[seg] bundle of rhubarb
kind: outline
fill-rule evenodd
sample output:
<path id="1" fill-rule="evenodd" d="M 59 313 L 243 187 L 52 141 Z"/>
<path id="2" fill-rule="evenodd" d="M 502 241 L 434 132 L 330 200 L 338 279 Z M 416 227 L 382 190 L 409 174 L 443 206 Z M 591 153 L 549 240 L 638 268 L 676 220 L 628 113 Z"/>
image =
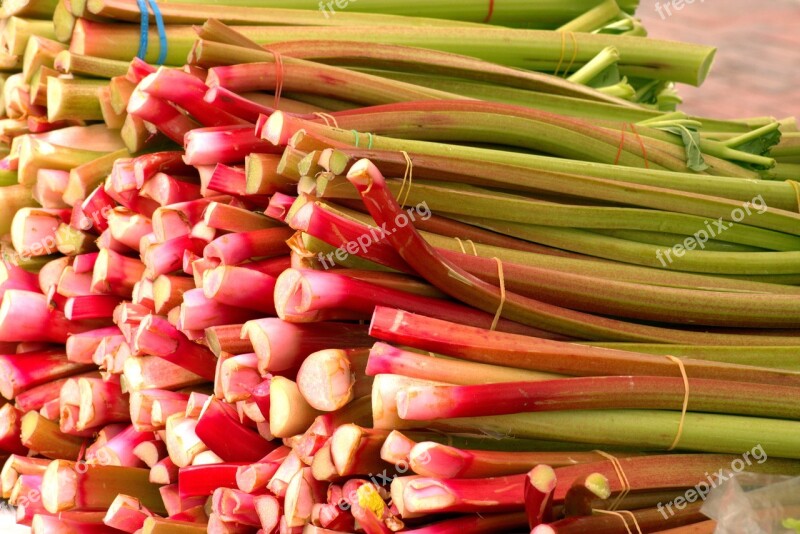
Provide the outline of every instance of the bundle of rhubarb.
<path id="1" fill-rule="evenodd" d="M 731 470 L 800 475 L 800 214 L 800 137 L 794 119 L 716 120 L 677 112 L 673 82 L 700 84 L 711 66 L 713 48 L 645 39 L 631 1 L 491 2 L 426 2 L 424 7 L 390 1 L 331 3 L 323 10 L 289 1 L 161 2 L 141 41 L 137 0 L 5 1 L 0 62 L 11 74 L 5 79 L 0 233 L 3 259 L 0 275 L 0 450 L 9 456 L 0 474 L 0 491 L 34 532 L 497 533 L 606 533 L 713 530 L 696 498 L 685 507 L 688 492 L 707 494 Z"/>

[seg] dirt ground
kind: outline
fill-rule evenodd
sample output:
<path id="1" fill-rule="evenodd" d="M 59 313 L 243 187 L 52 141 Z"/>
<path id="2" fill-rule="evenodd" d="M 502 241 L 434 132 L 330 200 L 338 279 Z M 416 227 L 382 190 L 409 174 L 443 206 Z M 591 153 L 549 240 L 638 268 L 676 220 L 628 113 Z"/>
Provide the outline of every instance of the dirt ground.
<path id="1" fill-rule="evenodd" d="M 699 89 L 681 86 L 680 92 L 685 102 L 681 109 L 692 114 L 729 118 L 761 116 L 775 116 L 781 118 L 791 115 L 800 118 L 800 0 L 642 0 L 638 13 L 652 38 L 695 42 L 719 47 L 714 66 L 706 83 Z M 674 9 L 673 2 L 683 7 L 679 10 Z"/>

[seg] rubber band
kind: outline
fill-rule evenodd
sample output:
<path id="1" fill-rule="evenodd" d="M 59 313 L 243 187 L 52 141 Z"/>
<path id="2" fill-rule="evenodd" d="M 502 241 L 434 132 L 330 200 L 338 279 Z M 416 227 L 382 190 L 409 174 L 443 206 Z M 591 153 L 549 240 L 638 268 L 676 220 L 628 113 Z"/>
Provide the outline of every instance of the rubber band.
<path id="1" fill-rule="evenodd" d="M 675 449 L 679 443 L 684 427 L 686 415 L 688 407 L 690 387 L 688 376 L 684 364 L 680 359 L 670 355 L 664 356 L 677 364 L 678 364 L 684 383 L 685 390 L 681 416 L 676 437 L 671 445 L 667 450 L 671 451 Z"/>
<path id="2" fill-rule="evenodd" d="M 472 247 L 474 256 L 479 256 L 475 243 L 471 240 L 467 239 L 465 241 L 469 243 Z"/>
<path id="3" fill-rule="evenodd" d="M 140 31 L 139 48 L 137 52 L 137 57 L 144 60 L 147 52 L 149 36 L 149 20 L 148 9 L 146 0 L 137 0 L 137 5 L 140 12 Z"/>
<path id="4" fill-rule="evenodd" d="M 413 163 L 409 155 L 406 151 L 401 151 L 406 161 L 406 168 L 400 190 L 398 191 L 397 202 L 400 204 L 401 208 L 405 207 L 413 182 Z M 405 195 L 401 203 L 400 199 L 403 193 L 405 189 Z"/>
<path id="5" fill-rule="evenodd" d="M 559 60 L 555 71 L 553 75 L 558 76 L 566 54 L 566 34 L 563 32 L 561 32 L 561 55 Z"/>
<path id="6" fill-rule="evenodd" d="M 335 117 L 329 114 L 321 112 L 316 112 L 312 114 L 320 118 L 325 122 L 326 126 L 332 127 L 339 128 L 338 124 Z"/>
<path id="7" fill-rule="evenodd" d="M 798 210 L 800 213 L 800 182 L 792 180 L 787 180 L 785 181 L 794 188 L 796 194 L 797 200 Z"/>
<path id="8" fill-rule="evenodd" d="M 489 4 L 488 13 L 486 17 L 483 22 L 483 23 L 488 24 L 491 20 L 493 16 L 494 12 L 495 2 L 494 0 L 489 0 Z"/>
<path id="9" fill-rule="evenodd" d="M 504 306 L 506 299 L 506 295 L 505 282 L 502 263 L 500 259 L 496 257 L 492 258 L 497 262 L 498 268 L 498 273 L 500 288 L 500 300 L 499 305 L 494 317 L 490 330 L 494 331 L 496 328 L 500 318 L 502 310 Z"/>
<path id="10" fill-rule="evenodd" d="M 625 138 L 627 128 L 630 126 L 631 130 L 635 135 L 641 149 L 644 162 L 645 168 L 649 169 L 649 162 L 648 160 L 646 146 L 642 138 L 636 129 L 635 125 L 632 123 L 623 123 L 621 131 L 621 136 L 617 154 L 613 165 L 618 165 L 620 159 L 624 148 Z M 800 190 L 798 193 L 798 199 L 800 203 Z"/>
<path id="11" fill-rule="evenodd" d="M 355 140 L 355 147 L 358 148 L 359 148 L 360 140 L 359 132 L 356 130 L 352 130 L 350 131 L 354 134 Z"/>
<path id="12" fill-rule="evenodd" d="M 137 0 L 137 4 L 140 11 L 140 33 L 139 48 L 136 56 L 145 61 L 147 53 L 149 41 L 149 16 L 148 7 L 152 9 L 156 25 L 159 41 L 159 54 L 156 63 L 160 65 L 164 64 L 166 60 L 168 46 L 168 42 L 163 17 L 155 0 Z"/>
<path id="13" fill-rule="evenodd" d="M 370 150 L 373 148 L 374 138 L 373 134 L 368 132 L 367 134 L 368 136 L 368 145 L 367 149 Z"/>
<path id="14" fill-rule="evenodd" d="M 283 89 L 285 76 L 284 67 L 281 54 L 273 50 L 271 51 L 274 57 L 276 70 L 275 74 L 276 78 L 275 83 L 276 83 L 273 108 L 278 109 Z"/>
<path id="15" fill-rule="evenodd" d="M 642 156 L 644 160 L 645 168 L 649 170 L 649 164 L 647 156 L 647 152 L 646 147 L 643 140 L 636 129 L 635 125 L 632 123 L 630 123 L 630 127 L 632 131 L 635 135 L 638 141 L 642 151 Z"/>
<path id="16" fill-rule="evenodd" d="M 614 515 L 620 518 L 623 523 L 628 534 L 633 534 L 624 515 L 622 514 L 628 514 L 630 517 L 635 527 L 638 534 L 643 534 L 641 529 L 635 516 L 632 512 L 626 510 L 620 511 L 614 511 L 597 509 L 593 509 L 593 512 L 610 515 Z"/>
<path id="17" fill-rule="evenodd" d="M 457 237 L 454 237 L 454 238 L 458 243 L 461 249 L 462 253 L 466 255 L 467 253 L 465 248 L 461 239 Z"/>
<path id="18" fill-rule="evenodd" d="M 567 77 L 577 58 L 578 54 L 578 49 L 579 47 L 577 39 L 575 36 L 574 32 L 568 32 L 572 40 L 573 44 L 573 54 L 570 62 L 564 73 L 564 78 Z"/>
<path id="19" fill-rule="evenodd" d="M 618 151 L 613 165 L 618 165 L 620 159 L 623 151 L 625 139 L 625 135 L 627 127 L 627 123 L 624 123 L 622 127 L 621 134 L 620 142 L 618 147 Z"/>
<path id="20" fill-rule="evenodd" d="M 620 482 L 622 488 L 616 499 L 611 503 L 610 510 L 616 510 L 630 492 L 632 488 L 619 459 L 612 455 L 601 450 L 594 450 L 594 452 L 602 456 L 610 461 Z"/>
<path id="21" fill-rule="evenodd" d="M 567 34 L 569 34 L 573 44 L 573 51 L 571 59 L 562 76 L 565 78 L 569 75 L 570 70 L 576 61 L 578 54 L 579 45 L 574 33 L 575 32 L 561 32 L 561 53 L 554 76 L 559 76 L 560 71 L 566 57 Z"/>

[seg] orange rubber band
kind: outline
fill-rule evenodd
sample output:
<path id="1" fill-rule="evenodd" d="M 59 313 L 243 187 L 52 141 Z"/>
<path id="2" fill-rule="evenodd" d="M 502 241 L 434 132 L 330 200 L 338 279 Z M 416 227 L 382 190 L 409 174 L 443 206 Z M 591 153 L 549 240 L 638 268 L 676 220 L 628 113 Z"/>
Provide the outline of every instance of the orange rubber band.
<path id="1" fill-rule="evenodd" d="M 630 126 L 638 141 L 642 151 L 642 156 L 644 160 L 645 168 L 649 169 L 649 164 L 647 156 L 647 151 L 643 140 L 636 129 L 635 125 L 631 122 Z"/>
<path id="2" fill-rule="evenodd" d="M 488 24 L 491 20 L 493 16 L 494 12 L 495 2 L 494 0 L 489 0 L 489 6 L 488 13 L 486 17 L 483 22 L 484 23 Z"/>
<path id="3" fill-rule="evenodd" d="M 621 136 L 617 154 L 613 165 L 618 165 L 624 148 L 626 131 L 629 126 L 636 137 L 642 152 L 645 168 L 649 169 L 649 163 L 645 144 L 641 136 L 640 136 L 633 123 L 623 123 L 621 131 Z"/>
<path id="4" fill-rule="evenodd" d="M 281 54 L 275 51 L 272 51 L 275 61 L 276 73 L 276 83 L 273 108 L 278 109 L 283 88 L 285 75 L 284 70 L 284 66 Z"/>
<path id="5" fill-rule="evenodd" d="M 335 117 L 327 113 L 319 112 L 314 112 L 313 115 L 319 117 L 325 122 L 326 126 L 332 127 L 339 128 L 338 124 Z"/>
<path id="6" fill-rule="evenodd" d="M 599 513 L 603 514 L 614 515 L 620 518 L 623 523 L 628 534 L 633 534 L 628 523 L 623 514 L 628 514 L 632 521 L 635 527 L 638 534 L 643 534 L 641 529 L 635 516 L 632 512 L 626 510 L 620 511 L 611 511 L 607 510 L 593 509 L 593 512 Z"/>
<path id="7" fill-rule="evenodd" d="M 667 450 L 671 451 L 675 449 L 679 443 L 684 427 L 686 415 L 688 407 L 690 386 L 688 376 L 683 362 L 679 359 L 673 356 L 667 355 L 665 357 L 678 364 L 684 383 L 685 390 L 681 416 L 676 437 L 671 445 Z"/>
<path id="8" fill-rule="evenodd" d="M 500 319 L 502 310 L 504 306 L 506 299 L 506 293 L 505 282 L 502 263 L 500 259 L 496 257 L 492 258 L 497 262 L 498 268 L 498 273 L 500 288 L 500 300 L 498 308 L 496 312 L 490 329 L 493 331 L 495 330 Z"/>
<path id="9" fill-rule="evenodd" d="M 573 54 L 571 60 L 564 73 L 564 78 L 567 78 L 572 67 L 577 59 L 579 46 L 577 39 L 574 32 L 569 32 L 570 37 L 573 43 Z"/>
<path id="10" fill-rule="evenodd" d="M 400 203 L 401 208 L 405 207 L 411 188 L 413 181 L 413 163 L 409 155 L 406 151 L 401 151 L 406 161 L 406 168 L 402 183 L 397 198 L 397 202 Z M 399 201 L 403 193 L 405 189 L 405 195 L 402 202 Z M 405 188 L 407 183 L 407 189 Z"/>
<path id="11" fill-rule="evenodd" d="M 592 451 L 602 456 L 610 461 L 616 473 L 622 488 L 620 493 L 615 500 L 611 503 L 610 508 L 612 510 L 616 510 L 630 492 L 632 488 L 619 459 L 612 455 L 601 450 Z"/>

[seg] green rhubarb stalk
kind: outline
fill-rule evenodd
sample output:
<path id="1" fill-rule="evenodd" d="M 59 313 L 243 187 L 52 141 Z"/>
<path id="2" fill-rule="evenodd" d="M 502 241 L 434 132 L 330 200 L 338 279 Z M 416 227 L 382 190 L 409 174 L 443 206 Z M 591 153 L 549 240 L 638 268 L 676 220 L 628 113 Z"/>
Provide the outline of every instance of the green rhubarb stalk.
<path id="1" fill-rule="evenodd" d="M 52 17 L 52 25 L 54 32 L 54 38 L 61 42 L 69 42 L 77 19 L 70 11 L 65 2 L 58 2 Z"/>
<path id="2" fill-rule="evenodd" d="M 681 343 L 721 343 L 725 335 L 681 331 L 644 325 L 633 324 L 569 310 L 509 292 L 476 278 L 442 257 L 410 226 L 402 227 L 395 222 L 401 209 L 385 185 L 385 181 L 379 170 L 369 160 L 360 160 L 349 171 L 347 177 L 360 192 L 370 213 L 378 224 L 386 224 L 387 239 L 405 261 L 423 277 L 442 291 L 466 303 L 490 313 L 500 311 L 499 316 L 547 331 L 571 336 L 598 339 L 626 341 L 651 341 Z M 792 337 L 770 336 L 749 336 L 745 334 L 740 339 L 769 339 L 768 344 L 789 344 Z"/>
<path id="3" fill-rule="evenodd" d="M 15 139 L 15 143 L 19 145 L 19 183 L 27 185 L 35 184 L 38 169 L 68 170 L 103 156 L 107 152 L 102 152 L 61 146 L 30 136 L 22 136 Z"/>
<path id="4" fill-rule="evenodd" d="M 628 81 L 626 77 L 622 77 L 624 78 L 615 84 L 598 88 L 598 91 L 609 96 L 627 100 L 633 100 L 636 94 L 635 89 Z"/>
<path id="5" fill-rule="evenodd" d="M 620 7 L 616 0 L 606 0 L 567 23 L 559 27 L 557 31 L 566 32 L 590 32 L 599 28 L 610 21 L 620 16 L 622 12 Z"/>
<path id="6" fill-rule="evenodd" d="M 637 169 L 558 158 L 409 139 L 397 139 L 380 135 L 361 133 L 359 137 L 359 148 L 367 148 L 370 141 L 374 150 L 408 152 L 413 156 L 417 154 L 461 160 L 465 164 L 490 164 L 495 172 L 502 168 L 530 184 L 531 189 L 541 189 L 582 197 L 711 217 L 728 217 L 733 209 L 740 208 L 742 204 L 722 198 L 713 198 L 708 195 L 723 196 L 737 190 L 736 196 L 743 195 L 742 201 L 749 201 L 761 194 L 766 195 L 770 182 L 749 182 L 738 179 L 724 180 L 725 191 L 719 191 L 712 177 L 705 177 L 701 180 L 694 174 L 665 173 L 651 169 Z M 797 194 L 790 184 L 783 184 L 777 196 L 773 183 L 773 202 L 762 196 L 770 208 L 752 224 L 761 227 L 765 219 L 770 219 L 777 214 L 769 212 L 775 208 L 798 210 Z M 338 129 L 304 120 L 301 127 L 311 132 L 341 143 L 355 145 L 355 137 L 352 131 Z M 673 185 L 653 178 L 662 176 L 681 185 L 673 189 L 685 188 L 689 191 L 671 190 Z M 514 167 L 537 169 L 535 174 Z"/>
<path id="7" fill-rule="evenodd" d="M 111 97 L 111 102 L 112 108 L 116 113 L 121 114 L 126 112 L 128 102 L 137 84 L 135 84 L 123 76 L 116 76 L 111 79 L 108 85 Z"/>
<path id="8" fill-rule="evenodd" d="M 742 326 L 771 328 L 800 326 L 800 307 L 794 294 L 783 297 L 769 293 L 738 293 L 715 291 L 705 288 L 697 290 L 624 282 L 617 279 L 602 279 L 594 275 L 579 275 L 537 268 L 532 266 L 506 263 L 504 267 L 506 289 L 569 308 L 600 314 L 663 322 L 727 326 Z M 488 282 L 499 285 L 497 265 L 492 260 L 449 254 L 439 251 L 472 274 Z"/>
<path id="9" fill-rule="evenodd" d="M 440 182 L 414 181 L 406 201 L 406 205 L 416 205 L 425 202 L 432 211 L 454 215 L 475 217 L 546 226 L 591 229 L 626 229 L 668 233 L 688 236 L 705 228 L 707 219 L 692 215 L 662 211 L 632 208 L 569 205 L 540 201 L 526 197 L 496 192 L 473 186 Z M 719 240 L 772 250 L 789 251 L 800 251 L 800 237 L 741 224 L 736 224 L 726 231 L 718 234 Z M 349 183 L 343 180 L 319 182 L 316 191 L 321 198 L 359 198 Z M 390 190 L 397 196 L 404 184 L 399 180 L 387 181 Z"/>
<path id="10" fill-rule="evenodd" d="M 772 180 L 777 180 L 781 181 L 794 180 L 800 175 L 800 158 L 797 163 L 789 163 L 781 162 L 764 174 L 762 174 L 762 178 Z"/>
<path id="11" fill-rule="evenodd" d="M 32 36 L 28 41 L 23 57 L 22 68 L 23 77 L 26 82 L 30 82 L 31 78 L 40 67 L 45 66 L 52 68 L 56 55 L 67 48 L 64 44 L 38 36 Z"/>
<path id="12" fill-rule="evenodd" d="M 216 42 L 209 39 L 197 39 L 189 53 L 187 63 L 204 68 L 219 66 L 261 62 L 268 61 L 275 56 L 271 53 L 264 51 L 253 50 L 249 48 L 223 43 Z"/>
<path id="13" fill-rule="evenodd" d="M 579 229 L 548 227 L 496 221 L 471 217 L 456 217 L 461 221 L 504 234 L 561 249 L 606 259 L 651 267 L 700 273 L 747 276 L 752 275 L 800 275 L 800 251 L 776 252 L 716 252 L 687 248 L 681 243 L 676 243 L 680 248 L 665 248 L 602 235 Z"/>
<path id="14" fill-rule="evenodd" d="M 648 285 L 681 288 L 709 289 L 734 292 L 800 295 L 800 288 L 794 286 L 743 280 L 664 270 L 634 265 L 599 261 L 592 259 L 579 259 L 512 250 L 475 242 L 476 250 L 481 257 L 498 257 L 501 261 L 526 265 L 541 269 Z M 426 241 L 437 248 L 458 252 L 463 251 L 458 242 L 452 238 L 426 232 L 421 232 Z M 335 252 L 335 248 L 303 233 L 303 243 L 308 251 L 314 254 Z M 354 255 L 348 255 L 345 261 L 339 262 L 344 266 L 352 268 L 361 268 L 374 269 L 382 267 Z M 367 224 L 375 224 L 369 216 L 341 208 L 336 209 L 346 215 Z"/>
<path id="15" fill-rule="evenodd" d="M 65 74 L 74 74 L 102 78 L 111 78 L 115 76 L 122 76 L 126 74 L 130 62 L 111 60 L 108 59 L 77 54 L 67 51 L 62 51 L 56 57 L 54 63 L 56 70 Z"/>
<path id="16" fill-rule="evenodd" d="M 598 55 L 574 73 L 567 78 L 571 82 L 583 85 L 586 85 L 604 71 L 619 61 L 619 53 L 617 49 L 613 47 L 607 47 L 601 51 Z M 612 4 L 615 0 L 610 0 Z"/>
<path id="17" fill-rule="evenodd" d="M 467 55 L 513 67 L 554 72 L 567 54 L 575 56 L 575 66 L 579 67 L 588 62 L 608 46 L 615 46 L 620 52 L 620 68 L 624 74 L 637 77 L 677 81 L 699 86 L 707 76 L 716 50 L 711 47 L 617 35 L 573 33 L 578 48 L 576 52 L 570 38 L 564 47 L 565 34 L 555 32 L 494 28 L 421 28 L 387 27 L 301 27 L 257 28 L 243 27 L 240 31 L 251 39 L 262 44 L 305 39 L 312 33 L 317 39 L 335 41 L 358 40 L 366 42 L 414 46 Z"/>
<path id="18" fill-rule="evenodd" d="M 664 247 L 671 247 L 678 243 L 683 243 L 686 236 L 672 233 L 661 233 L 650 231 L 626 230 L 602 229 L 592 229 L 590 232 L 617 238 L 624 240 L 631 241 Z M 764 252 L 766 249 L 754 246 L 742 245 L 721 241 L 712 240 L 706 243 L 704 250 L 722 252 Z"/>
<path id="19" fill-rule="evenodd" d="M 396 25 L 409 26 L 474 27 L 478 25 L 467 22 L 436 18 L 428 18 L 422 13 L 417 12 L 412 16 L 377 13 L 360 13 L 355 10 L 337 10 L 334 16 L 325 16 L 318 6 L 308 9 L 295 9 L 295 5 L 287 6 L 294 9 L 269 7 L 257 2 L 248 2 L 246 6 L 238 2 L 217 2 L 193 3 L 168 1 L 159 6 L 165 24 L 202 24 L 212 18 L 227 24 L 242 25 L 289 26 L 356 26 L 360 25 L 391 26 Z M 87 0 L 86 5 L 89 12 L 102 17 L 129 22 L 138 23 L 141 15 L 137 4 L 122 0 Z"/>
<path id="20" fill-rule="evenodd" d="M 140 30 L 138 26 L 127 24 L 118 24 L 94 22 L 81 18 L 75 22 L 69 50 L 74 53 L 78 54 L 124 61 L 128 61 L 138 54 Z M 191 26 L 168 25 L 165 30 L 168 48 L 165 64 L 170 65 L 183 65 L 190 50 L 196 38 L 196 34 Z M 148 50 L 144 60 L 150 63 L 155 63 L 159 57 L 160 49 L 158 32 L 154 25 L 150 25 L 148 37 Z"/>
<path id="21" fill-rule="evenodd" d="M 586 411 L 546 412 L 438 421 L 432 427 L 447 431 L 475 431 L 498 435 L 502 434 L 520 438 L 549 439 L 582 443 L 593 443 L 604 446 L 632 447 L 655 450 L 669 449 L 678 433 L 678 428 L 682 418 L 681 412 L 645 410 L 590 410 Z M 740 454 L 761 443 L 770 456 L 778 458 L 800 459 L 800 422 L 785 420 L 728 415 L 707 414 L 687 412 L 677 450 L 689 450 L 706 452 Z"/>
<path id="22" fill-rule="evenodd" d="M 2 31 L 3 38 L 5 42 L 5 47 L 8 53 L 13 55 L 22 56 L 25 52 L 28 40 L 33 36 L 37 36 L 49 39 L 56 39 L 52 23 L 47 20 L 39 20 L 23 18 L 16 16 L 12 16 L 5 21 L 5 26 Z"/>
<path id="23" fill-rule="evenodd" d="M 785 158 L 800 157 L 800 134 L 796 133 L 782 133 L 781 139 L 779 143 L 770 149 L 770 154 L 772 157 L 780 159 Z"/>
<path id="24" fill-rule="evenodd" d="M 45 66 L 43 66 L 38 68 L 32 77 L 30 83 L 30 95 L 31 103 L 42 106 L 47 106 L 47 96 L 46 89 L 49 78 L 58 77 L 59 73 L 55 70 Z"/>
<path id="25" fill-rule="evenodd" d="M 749 177 L 749 173 L 744 173 L 742 168 L 729 162 L 737 162 L 746 163 L 769 169 L 775 165 L 775 159 L 735 149 L 723 143 L 701 137 L 698 146 L 708 164 L 719 169 L 722 175 Z M 653 139 L 657 139 L 676 146 L 682 147 L 683 143 L 679 137 L 672 133 L 654 130 L 654 128 L 662 127 L 679 126 L 678 121 L 665 121 L 661 123 L 655 123 L 647 124 L 648 127 L 640 128 L 637 132 L 642 136 Z M 759 129 L 748 132 L 741 135 L 748 137 L 753 133 L 773 126 L 776 128 L 780 125 L 776 122 L 772 124 Z M 756 136 L 756 138 L 762 137 L 763 133 Z M 721 166 L 721 162 L 728 164 Z"/>
<path id="26" fill-rule="evenodd" d="M 411 100 L 460 99 L 460 95 L 447 93 L 414 85 L 335 67 L 327 66 L 285 56 L 282 60 L 281 80 L 285 91 L 316 94 L 327 97 L 341 99 L 368 105 L 386 104 Z M 275 62 L 267 62 L 239 66 L 219 67 L 219 71 L 238 71 L 243 74 L 235 76 L 232 82 L 238 85 L 229 86 L 228 77 L 218 73 L 216 69 L 210 69 L 207 82 L 211 87 L 222 86 L 236 91 L 247 90 L 267 90 L 274 89 L 277 82 L 278 71 Z"/>
<path id="27" fill-rule="evenodd" d="M 563 24 L 596 6 L 596 0 L 573 0 L 567 3 L 556 0 L 529 2 L 522 0 L 508 0 L 496 6 L 491 19 L 492 23 L 512 26 L 534 24 L 538 27 L 551 29 Z M 458 2 L 451 0 L 436 0 L 420 5 L 394 0 L 373 0 L 364 4 L 353 2 L 346 6 L 347 12 L 386 14 L 417 16 L 482 23 L 487 20 L 489 5 L 482 0 L 470 0 Z M 178 3 L 191 3 L 205 5 L 220 3 L 227 6 L 267 7 L 272 8 L 290 8 L 314 11 L 320 11 L 317 16 L 334 18 L 342 14 L 342 7 L 328 1 L 322 6 L 315 0 L 226 0 L 222 2 L 207 0 L 192 2 L 168 0 L 167 4 Z M 619 0 L 620 7 L 629 13 L 633 13 L 638 5 L 638 0 Z"/>
<path id="28" fill-rule="evenodd" d="M 508 263 L 504 268 L 507 289 L 569 308 L 588 312 L 640 320 L 692 325 L 729 326 L 763 328 L 797 328 L 800 324 L 800 307 L 795 296 L 787 296 L 782 299 L 773 294 L 753 294 L 670 288 L 599 279 L 593 276 L 581 276 L 529 268 L 516 268 Z M 496 266 L 491 262 L 485 262 L 481 265 L 471 266 L 476 261 L 465 256 L 463 265 L 473 274 L 490 283 L 499 284 Z"/>
<path id="29" fill-rule="evenodd" d="M 574 84 L 556 76 L 511 68 L 463 55 L 413 47 L 374 43 L 368 47 L 357 41 L 291 41 L 271 45 L 270 50 L 295 58 L 352 68 L 386 69 L 390 72 L 400 71 L 405 75 L 421 74 L 442 77 L 452 80 L 457 78 L 549 94 L 554 94 L 617 105 L 627 109 L 640 109 L 630 102 L 605 96 L 590 88 Z M 240 62 L 274 61 L 270 52 L 261 52 L 259 56 L 247 56 L 243 50 L 236 58 Z M 213 43 L 208 43 L 210 50 L 206 50 L 206 59 L 211 59 L 208 54 L 214 51 Z M 225 56 L 214 55 L 225 62 Z"/>
<path id="30" fill-rule="evenodd" d="M 636 108 L 554 93 L 552 94 L 469 80 L 463 80 L 440 75 L 369 69 L 370 73 L 392 79 L 405 81 L 420 86 L 461 95 L 467 98 L 510 104 L 583 119 L 592 119 L 635 123 L 652 118 L 661 118 L 661 113 L 653 109 Z M 737 123 L 731 122 L 730 126 L 723 124 L 713 124 L 723 130 L 730 128 L 741 132 L 747 128 Z"/>
<path id="31" fill-rule="evenodd" d="M 10 231 L 13 218 L 18 211 L 23 208 L 36 206 L 37 204 L 32 195 L 31 190 L 28 186 L 19 184 L 9 185 L 0 188 L 0 205 L 4 206 L 0 217 L 0 233 L 5 234 Z"/>
<path id="32" fill-rule="evenodd" d="M 748 202 L 761 195 L 768 206 L 781 210 L 798 211 L 797 193 L 790 184 L 747 180 L 725 177 L 706 176 L 699 181 L 696 174 L 670 172 L 628 168 L 532 155 L 492 151 L 484 149 L 465 150 L 465 147 L 420 142 L 413 145 L 416 150 L 408 150 L 413 160 L 415 177 L 459 182 L 522 191 L 546 191 L 595 200 L 604 200 L 622 204 L 639 205 L 634 196 L 620 193 L 634 188 L 641 194 L 649 189 L 637 188 L 631 184 L 676 190 L 670 194 L 685 192 Z M 354 158 L 371 157 L 384 168 L 390 169 L 393 176 L 403 176 L 407 163 L 400 152 L 359 149 L 347 149 L 343 151 Z M 345 143 L 353 142 L 352 132 L 343 133 L 307 125 L 326 137 L 336 137 Z M 676 198 L 673 202 L 656 204 L 651 207 L 673 211 L 685 202 Z M 348 164 L 347 156 L 337 158 L 339 167 L 331 170 L 337 174 L 344 173 Z M 408 141 L 398 142 L 398 150 L 409 149 Z M 386 142 L 379 136 L 373 136 L 373 146 Z M 658 200 L 661 196 L 654 194 L 651 200 Z"/>
<path id="33" fill-rule="evenodd" d="M 592 346 L 652 354 L 658 354 L 719 362 L 796 371 L 800 369 L 800 364 L 796 356 L 800 347 L 737 346 L 688 346 L 624 343 L 591 343 Z"/>
<path id="34" fill-rule="evenodd" d="M 102 109 L 99 102 L 98 90 L 106 85 L 106 82 L 98 80 L 50 78 L 47 84 L 47 100 L 48 120 L 52 122 L 69 119 L 83 120 L 90 121 L 103 119 Z"/>
<path id="35" fill-rule="evenodd" d="M 373 149 L 388 149 L 387 144 L 403 145 L 402 139 L 412 139 L 411 144 L 422 142 L 455 143 L 481 143 L 502 145 L 541 152 L 567 159 L 632 167 L 649 167 L 654 169 L 684 171 L 686 167 L 682 150 L 678 149 L 669 154 L 647 142 L 646 157 L 634 135 L 626 136 L 620 153 L 621 132 L 611 133 L 584 122 L 516 107 L 512 109 L 499 104 L 484 103 L 486 108 L 474 111 L 440 110 L 414 110 L 415 103 L 408 103 L 407 107 L 371 113 L 343 114 L 337 117 L 338 124 L 347 131 L 367 132 L 375 138 L 359 133 L 360 145 L 368 146 L 371 138 Z M 347 142 L 355 144 L 355 135 L 351 132 Z M 529 114 L 530 118 L 516 115 Z M 338 140 L 347 139 L 340 136 Z"/>

